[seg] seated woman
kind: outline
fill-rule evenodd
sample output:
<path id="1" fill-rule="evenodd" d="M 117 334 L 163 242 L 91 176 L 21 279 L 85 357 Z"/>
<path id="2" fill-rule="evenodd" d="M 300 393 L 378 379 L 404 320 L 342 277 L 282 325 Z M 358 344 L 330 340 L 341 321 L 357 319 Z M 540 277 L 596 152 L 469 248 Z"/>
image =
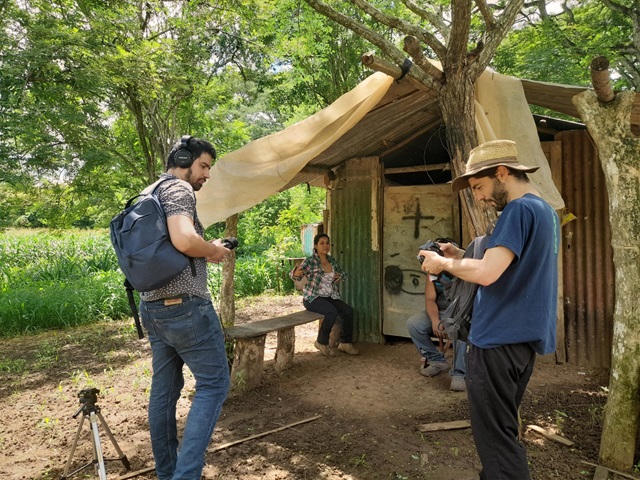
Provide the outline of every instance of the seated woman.
<path id="1" fill-rule="evenodd" d="M 290 272 L 290 277 L 295 280 L 300 280 L 304 275 L 308 278 L 303 290 L 303 305 L 307 310 L 324 315 L 324 319 L 321 324 L 315 346 L 325 357 L 334 356 L 334 351 L 329 346 L 329 339 L 332 328 L 339 315 L 341 319 L 341 336 L 338 351 L 352 355 L 359 355 L 358 350 L 352 345 L 353 329 L 353 310 L 348 304 L 341 300 L 337 284 L 348 275 L 340 268 L 335 259 L 329 253 L 331 245 L 328 235 L 322 233 L 314 236 L 314 253 L 307 258 Z"/>

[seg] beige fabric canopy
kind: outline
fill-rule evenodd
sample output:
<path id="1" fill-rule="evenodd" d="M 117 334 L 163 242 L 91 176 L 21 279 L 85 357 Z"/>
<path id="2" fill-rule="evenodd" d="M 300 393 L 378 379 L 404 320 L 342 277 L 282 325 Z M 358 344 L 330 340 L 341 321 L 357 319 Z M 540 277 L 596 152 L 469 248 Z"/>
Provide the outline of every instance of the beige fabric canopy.
<path id="1" fill-rule="evenodd" d="M 218 160 L 211 170 L 211 178 L 197 194 L 198 216 L 205 226 L 221 221 L 234 214 L 246 210 L 279 191 L 312 159 L 325 150 L 350 129 L 380 101 L 393 81 L 392 77 L 382 74 L 374 74 L 321 111 L 281 131 L 253 141 L 238 150 L 230 153 Z"/>
<path id="2" fill-rule="evenodd" d="M 360 121 L 383 97 L 393 82 L 393 78 L 382 73 L 375 73 L 326 108 L 304 120 L 281 131 L 254 141 L 218 160 L 211 171 L 211 178 L 197 194 L 199 218 L 205 226 L 221 221 L 234 214 L 246 210 L 279 191 L 310 161 L 325 150 Z M 556 209 L 565 206 L 559 193 L 552 182 L 550 169 L 540 146 L 536 128 L 525 97 L 520 80 L 486 70 L 476 84 L 476 125 L 479 143 L 496 139 L 508 139 L 516 141 L 522 163 L 542 167 L 530 177 L 545 199 Z"/>

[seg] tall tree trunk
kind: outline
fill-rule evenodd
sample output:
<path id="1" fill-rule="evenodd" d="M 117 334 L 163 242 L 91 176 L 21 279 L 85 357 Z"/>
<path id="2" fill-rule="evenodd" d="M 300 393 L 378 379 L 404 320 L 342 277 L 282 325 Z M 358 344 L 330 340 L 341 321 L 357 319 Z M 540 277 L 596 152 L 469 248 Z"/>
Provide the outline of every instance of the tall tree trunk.
<path id="1" fill-rule="evenodd" d="M 224 326 L 232 326 L 235 321 L 234 277 L 236 258 L 235 250 L 232 250 L 223 263 L 222 274 L 222 282 L 220 296 L 220 310 L 219 315 Z M 238 213 L 226 219 L 226 224 L 225 237 L 237 237 Z"/>
<path id="2" fill-rule="evenodd" d="M 640 410 L 640 302 L 640 249 L 638 245 L 640 234 L 640 140 L 630 132 L 630 113 L 636 93 L 629 91 L 618 93 L 612 103 L 602 104 L 593 91 L 586 91 L 574 97 L 573 101 L 597 147 L 608 190 L 613 257 L 615 267 L 616 295 L 611 369 L 608 401 L 606 405 L 599 457 L 603 465 L 618 470 L 629 470 L 633 465 Z"/>
<path id="3" fill-rule="evenodd" d="M 465 172 L 465 166 L 470 152 L 477 144 L 477 136 L 475 122 L 475 109 L 474 84 L 465 69 L 454 72 L 445 72 L 446 82 L 440 89 L 439 104 L 446 131 L 447 144 L 449 148 L 454 176 L 457 176 Z M 466 189 L 461 192 L 462 203 L 464 211 L 471 224 L 468 229 L 477 236 L 485 234 L 488 226 L 495 220 L 495 214 L 476 202 L 470 189 Z"/>

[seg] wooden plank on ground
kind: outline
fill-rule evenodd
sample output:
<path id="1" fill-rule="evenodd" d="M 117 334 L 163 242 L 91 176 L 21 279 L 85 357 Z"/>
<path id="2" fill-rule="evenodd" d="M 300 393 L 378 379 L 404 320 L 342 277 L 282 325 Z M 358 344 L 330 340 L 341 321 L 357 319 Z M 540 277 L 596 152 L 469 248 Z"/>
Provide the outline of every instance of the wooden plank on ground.
<path id="1" fill-rule="evenodd" d="M 284 328 L 301 325 L 307 323 L 324 318 L 323 315 L 305 310 L 279 317 L 257 321 L 242 325 L 236 325 L 225 329 L 225 333 L 228 338 L 248 338 L 263 335 L 267 333 L 280 330 Z"/>
<path id="2" fill-rule="evenodd" d="M 601 466 L 597 466 L 594 475 L 593 480 L 609 480 L 609 473 L 607 469 Z"/>
<path id="3" fill-rule="evenodd" d="M 462 420 L 458 421 L 444 422 L 440 422 L 418 425 L 417 430 L 421 432 L 428 432 L 450 430 L 459 429 L 470 428 L 471 425 L 469 420 Z"/>
<path id="4" fill-rule="evenodd" d="M 541 427 L 537 425 L 528 425 L 527 429 L 528 428 L 541 435 L 548 439 L 567 446 L 573 446 L 574 442 L 556 434 L 554 434 Z"/>
<path id="5" fill-rule="evenodd" d="M 593 480 L 607 480 L 609 476 L 608 471 L 616 475 L 634 480 L 638 480 L 638 477 L 602 466 L 594 463 L 583 460 L 581 460 L 581 463 L 594 467 L 596 467 L 595 475 Z"/>

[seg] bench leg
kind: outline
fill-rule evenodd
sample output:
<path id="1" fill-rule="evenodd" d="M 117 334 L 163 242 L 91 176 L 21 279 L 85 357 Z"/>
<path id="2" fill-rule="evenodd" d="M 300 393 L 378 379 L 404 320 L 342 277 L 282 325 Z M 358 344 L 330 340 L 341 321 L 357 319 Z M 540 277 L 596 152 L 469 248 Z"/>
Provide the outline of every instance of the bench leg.
<path id="1" fill-rule="evenodd" d="M 279 330 L 277 336 L 277 346 L 274 361 L 274 366 L 277 373 L 280 374 L 292 365 L 295 348 L 295 327 L 290 327 Z"/>
<path id="2" fill-rule="evenodd" d="M 258 385 L 260 381 L 262 373 L 264 360 L 264 350 L 266 335 L 262 335 L 257 337 L 237 339 L 234 349 L 234 360 L 231 375 L 232 386 L 242 389 L 250 389 Z"/>

